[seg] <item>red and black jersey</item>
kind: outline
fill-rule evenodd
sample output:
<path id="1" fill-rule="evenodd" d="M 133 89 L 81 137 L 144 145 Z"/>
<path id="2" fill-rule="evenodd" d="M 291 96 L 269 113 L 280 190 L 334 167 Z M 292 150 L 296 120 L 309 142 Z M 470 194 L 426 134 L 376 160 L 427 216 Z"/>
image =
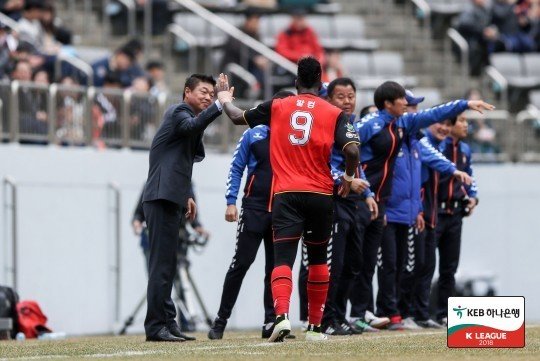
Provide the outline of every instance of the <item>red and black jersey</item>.
<path id="1" fill-rule="evenodd" d="M 332 195 L 334 182 L 331 175 L 330 162 L 331 151 L 334 144 L 341 150 L 350 143 L 359 144 L 358 136 L 348 121 L 348 118 L 341 110 L 313 94 L 302 94 L 281 99 L 275 99 L 265 102 L 254 108 L 244 112 L 244 118 L 251 128 L 261 124 L 266 124 L 270 126 L 270 159 L 274 174 L 273 189 L 274 194 L 284 192 L 310 192 Z"/>

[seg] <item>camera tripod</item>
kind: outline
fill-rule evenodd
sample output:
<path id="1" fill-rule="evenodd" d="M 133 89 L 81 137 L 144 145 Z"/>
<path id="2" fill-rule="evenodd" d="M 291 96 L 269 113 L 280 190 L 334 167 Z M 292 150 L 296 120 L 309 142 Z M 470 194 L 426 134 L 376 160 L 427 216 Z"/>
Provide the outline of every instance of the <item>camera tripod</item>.
<path id="1" fill-rule="evenodd" d="M 200 321 L 200 317 L 192 313 L 194 308 L 190 298 L 190 293 L 192 293 L 202 313 L 205 322 L 208 326 L 212 325 L 213 321 L 209 314 L 196 284 L 190 272 L 190 262 L 187 258 L 187 253 L 189 246 L 198 246 L 203 247 L 208 240 L 200 237 L 191 227 L 186 227 L 187 235 L 185 242 L 181 242 L 178 250 L 177 273 L 173 285 L 174 291 L 174 296 L 173 301 L 177 307 L 177 316 L 180 321 L 181 329 L 185 322 L 189 326 L 193 327 Z M 131 314 L 125 321 L 123 326 L 117 335 L 124 335 L 129 327 L 132 325 L 138 313 L 146 302 L 146 291 Z"/>

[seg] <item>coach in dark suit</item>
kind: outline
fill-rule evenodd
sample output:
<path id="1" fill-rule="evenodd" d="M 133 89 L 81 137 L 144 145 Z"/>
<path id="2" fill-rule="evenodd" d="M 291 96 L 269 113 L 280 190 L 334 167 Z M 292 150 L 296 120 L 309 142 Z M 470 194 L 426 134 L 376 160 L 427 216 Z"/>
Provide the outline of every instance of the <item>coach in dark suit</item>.
<path id="1" fill-rule="evenodd" d="M 219 101 L 214 101 L 214 91 L 220 90 L 220 85 L 215 90 L 216 82 L 211 76 L 193 74 L 186 81 L 182 102 L 169 108 L 164 115 L 162 123 L 152 142 L 149 159 L 149 172 L 143 195 L 143 207 L 149 233 L 150 252 L 149 259 L 149 275 L 147 293 L 147 302 L 148 306 L 145 324 L 147 341 L 179 341 L 194 340 L 194 338 L 182 334 L 175 320 L 176 314 L 175 306 L 171 298 L 171 292 L 177 264 L 177 250 L 181 220 L 184 215 L 191 220 L 196 216 L 196 206 L 190 190 L 193 163 L 202 161 L 205 155 L 202 139 L 205 128 L 223 112 Z"/>

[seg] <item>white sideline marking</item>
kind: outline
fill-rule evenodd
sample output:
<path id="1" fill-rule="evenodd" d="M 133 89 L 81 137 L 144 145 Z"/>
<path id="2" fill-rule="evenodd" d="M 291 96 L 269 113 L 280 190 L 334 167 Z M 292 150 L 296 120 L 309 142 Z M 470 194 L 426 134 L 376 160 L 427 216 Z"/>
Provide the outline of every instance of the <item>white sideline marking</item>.
<path id="1" fill-rule="evenodd" d="M 69 355 L 58 355 L 24 356 L 9 358 L 0 358 L 0 361 L 23 360 L 68 359 L 73 357 L 84 358 L 110 358 L 132 356 L 159 355 L 168 353 L 166 351 L 152 350 L 146 351 L 125 351 L 106 354 Z M 281 343 L 276 343 L 265 342 L 261 343 L 240 345 L 226 345 L 204 346 L 189 348 L 190 351 L 202 351 L 206 350 L 211 351 L 229 349 L 237 349 L 257 347 L 276 347 L 283 344 Z M 440 330 L 442 331 L 420 332 L 408 332 L 397 334 L 393 333 L 391 334 L 375 335 L 366 337 L 366 339 L 382 339 L 408 337 L 419 335 L 424 335 L 428 336 L 433 335 L 442 335 L 446 334 L 446 330 Z M 363 337 L 352 336 L 354 337 L 345 337 L 337 339 L 330 339 L 328 342 L 332 343 L 349 341 L 357 339 L 359 340 Z M 257 352 L 242 351 L 238 354 L 253 355 L 260 355 L 263 353 Z M 526 325 L 526 328 L 536 328 L 540 327 L 540 324 L 535 324 L 531 325 Z M 294 342 L 307 342 L 303 340 L 293 341 Z M 284 342 L 288 343 L 292 342 Z"/>

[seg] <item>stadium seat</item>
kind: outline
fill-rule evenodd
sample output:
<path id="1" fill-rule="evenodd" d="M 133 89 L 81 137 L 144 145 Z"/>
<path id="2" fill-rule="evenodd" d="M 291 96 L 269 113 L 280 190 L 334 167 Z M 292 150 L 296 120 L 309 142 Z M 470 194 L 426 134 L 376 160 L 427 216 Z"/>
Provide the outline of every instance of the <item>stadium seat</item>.
<path id="1" fill-rule="evenodd" d="M 526 73 L 524 61 L 522 55 L 511 53 L 497 53 L 491 55 L 490 60 L 493 67 L 507 80 L 509 85 L 518 88 L 525 88 L 534 87 L 538 82 L 538 80 L 527 75 Z"/>
<path id="2" fill-rule="evenodd" d="M 530 104 L 540 110 L 540 90 L 535 90 L 537 91 L 533 91 L 529 92 L 529 98 Z"/>
<path id="3" fill-rule="evenodd" d="M 179 13 L 174 16 L 174 22 L 182 27 L 196 38 L 198 45 L 202 47 L 218 47 L 224 45 L 227 37 L 226 34 L 211 24 L 205 21 L 195 14 Z"/>
<path id="4" fill-rule="evenodd" d="M 374 92 L 370 90 L 358 90 L 356 96 L 356 103 L 355 114 L 359 114 L 362 108 L 369 105 L 373 105 L 374 103 Z"/>
<path id="5" fill-rule="evenodd" d="M 366 39 L 365 30 L 365 25 L 364 21 L 361 17 L 354 15 L 347 15 L 341 14 L 334 17 L 336 32 L 336 38 L 344 41 L 346 47 L 355 50 L 376 50 L 379 46 L 379 42 L 372 39 Z"/>
<path id="6" fill-rule="evenodd" d="M 469 0 L 426 0 L 426 1 L 430 7 L 432 13 L 435 13 L 445 15 L 457 15 L 464 11 L 466 7 L 470 2 Z"/>
<path id="7" fill-rule="evenodd" d="M 409 77 L 404 75 L 404 62 L 401 54 L 394 52 L 378 52 L 368 53 L 356 51 L 347 51 L 342 53 L 341 60 L 347 74 L 355 80 L 358 89 L 375 89 L 383 82 L 387 80 L 394 80 L 406 87 L 414 87 L 417 83 L 416 77 Z"/>
<path id="8" fill-rule="evenodd" d="M 419 105 L 420 109 L 426 109 L 443 103 L 440 92 L 437 88 L 414 88 L 414 92 L 415 96 L 420 97 L 425 97 L 425 100 Z"/>
<path id="9" fill-rule="evenodd" d="M 523 58 L 525 70 L 525 74 L 528 76 L 535 78 L 540 84 L 540 54 L 538 53 L 529 53 L 523 55 Z"/>
<path id="10" fill-rule="evenodd" d="M 89 64 L 91 64 L 98 60 L 102 59 L 111 55 L 111 51 L 107 48 L 98 47 L 84 46 L 75 46 L 75 52 L 78 58 Z"/>
<path id="11" fill-rule="evenodd" d="M 333 17 L 329 16 L 321 15 L 311 15 L 307 17 L 307 21 L 317 34 L 319 38 L 319 42 L 323 48 L 328 49 L 332 48 L 341 49 L 344 47 L 345 43 L 338 37 L 336 37 L 335 25 L 333 21 Z"/>

